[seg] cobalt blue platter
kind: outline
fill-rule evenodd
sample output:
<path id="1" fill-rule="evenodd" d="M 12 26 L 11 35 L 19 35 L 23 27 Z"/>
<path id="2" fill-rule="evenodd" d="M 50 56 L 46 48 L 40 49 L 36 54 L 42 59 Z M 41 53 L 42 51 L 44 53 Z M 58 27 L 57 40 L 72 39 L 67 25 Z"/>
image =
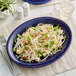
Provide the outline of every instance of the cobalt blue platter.
<path id="1" fill-rule="evenodd" d="M 46 3 L 52 0 L 22 0 L 25 1 L 31 4 L 37 5 Z"/>
<path id="2" fill-rule="evenodd" d="M 36 68 L 46 66 L 46 65 L 51 64 L 56 61 L 64 55 L 67 51 L 71 43 L 72 38 L 72 34 L 70 29 L 68 25 L 64 22 L 58 19 L 51 17 L 38 17 L 40 18 L 36 18 L 28 21 L 22 24 L 14 30 L 8 39 L 6 49 L 7 47 L 7 52 L 11 60 L 13 60 L 16 64 L 26 67 Z M 58 24 L 62 27 L 65 32 L 65 34 L 67 38 L 63 45 L 63 47 L 62 51 L 59 52 L 52 57 L 48 57 L 45 61 L 38 63 L 36 62 L 32 63 L 28 63 L 21 61 L 15 57 L 12 48 L 13 50 L 14 45 L 14 41 L 13 40 L 16 36 L 17 34 L 21 34 L 27 30 L 25 29 L 27 29 L 32 26 L 34 27 L 38 24 L 40 23 L 53 24 Z"/>

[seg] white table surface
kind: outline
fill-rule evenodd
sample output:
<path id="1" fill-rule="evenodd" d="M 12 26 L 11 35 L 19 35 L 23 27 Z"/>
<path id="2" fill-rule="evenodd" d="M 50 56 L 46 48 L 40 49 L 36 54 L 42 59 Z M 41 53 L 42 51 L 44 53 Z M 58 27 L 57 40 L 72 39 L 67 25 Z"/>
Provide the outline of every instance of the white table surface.
<path id="1" fill-rule="evenodd" d="M 53 16 L 53 17 L 57 17 L 55 13 L 52 13 L 52 11 L 55 11 L 53 9 L 55 7 L 56 8 L 56 6 L 47 6 L 47 7 L 43 7 L 46 6 L 46 4 L 45 5 L 41 6 L 42 8 L 39 8 L 39 6 L 37 6 L 37 9 L 36 8 L 33 8 L 35 6 L 31 5 L 32 8 L 31 8 L 31 11 L 30 11 L 31 12 L 30 15 L 24 19 L 19 21 L 19 20 L 14 20 L 15 19 L 9 18 L 8 20 L 5 20 L 5 22 L 1 21 L 0 25 L 3 25 L 4 26 L 4 25 L 7 25 L 7 27 L 5 26 L 5 29 L 7 28 L 8 30 L 5 30 L 5 32 L 2 30 L 2 27 L 0 27 L 0 31 L 1 32 L 0 35 L 2 35 L 5 34 L 6 36 L 9 36 L 10 33 L 19 25 L 22 23 L 28 20 L 34 18 L 34 17 L 39 17 L 39 16 Z M 23 68 L 23 67 L 20 67 L 22 71 L 24 73 L 24 76 L 31 76 L 35 74 L 32 74 L 34 70 L 36 72 L 36 71 L 39 72 L 39 75 L 37 75 L 37 76 L 41 76 L 41 75 L 46 76 L 47 75 L 47 76 L 51 76 L 51 74 L 49 72 L 46 72 L 46 73 L 49 73 L 45 75 L 40 73 L 39 70 L 33 69 L 33 71 L 31 71 L 32 69 L 30 70 L 31 69 Z M 76 70 L 69 71 L 55 76 L 76 76 Z M 76 14 L 75 13 L 76 13 L 76 11 L 74 10 L 74 13 L 73 13 L 73 20 L 75 22 L 76 19 L 75 17 L 76 17 Z M 76 5 L 75 5 L 76 1 L 72 2 L 74 5 L 76 9 Z M 62 72 L 66 71 L 66 70 L 64 70 L 64 67 Z M 65 65 L 61 65 L 61 67 L 65 66 Z M 74 69 L 74 66 L 71 65 L 73 68 Z M 9 24 L 8 24 L 8 21 L 9 21 Z M 45 68 L 48 69 L 48 67 Z M 72 68 L 68 70 L 71 70 Z M 59 0 L 60 2 L 61 0 Z M 48 4 L 50 4 L 49 2 Z M 41 12 L 43 12 L 42 14 Z M 73 28 L 75 30 L 75 28 Z M 74 63 L 74 65 L 76 64 Z M 50 68 L 50 65 L 49 65 Z M 41 10 L 39 11 L 39 10 Z M 49 11 L 47 12 L 47 11 Z M 11 20 L 13 20 L 11 21 Z M 12 22 L 12 21 L 14 21 Z M 69 66 L 69 67 L 71 67 Z M 35 75 L 36 76 L 36 74 Z M 20 1 L 20 0 L 19 0 Z M 56 1 L 57 1 L 57 0 Z M 50 10 L 49 10 L 50 9 Z M 48 13 L 49 13 L 49 14 Z M 65 20 L 64 20 L 65 21 Z M 67 21 L 66 22 L 67 22 Z M 1 31 L 2 30 L 2 31 Z M 8 32 L 9 31 L 9 32 Z M 56 63 L 55 63 L 56 64 Z M 68 68 L 68 67 L 67 68 Z M 41 70 L 41 69 L 40 69 Z M 42 69 L 43 70 L 43 69 Z M 52 70 L 51 70 L 52 71 Z M 57 71 L 57 70 L 56 70 Z M 45 72 L 45 71 L 44 71 Z M 27 72 L 28 72 L 28 73 Z M 27 74 L 26 74 L 27 73 Z M 58 74 L 58 73 L 57 74 Z"/>
<path id="2" fill-rule="evenodd" d="M 76 69 L 69 71 L 56 75 L 57 76 L 76 76 Z M 76 10 L 75 8 L 73 15 L 74 20 L 73 18 L 74 22 L 76 22 Z M 71 3 L 75 4 L 74 5 L 76 9 L 76 1 L 75 1 Z"/>

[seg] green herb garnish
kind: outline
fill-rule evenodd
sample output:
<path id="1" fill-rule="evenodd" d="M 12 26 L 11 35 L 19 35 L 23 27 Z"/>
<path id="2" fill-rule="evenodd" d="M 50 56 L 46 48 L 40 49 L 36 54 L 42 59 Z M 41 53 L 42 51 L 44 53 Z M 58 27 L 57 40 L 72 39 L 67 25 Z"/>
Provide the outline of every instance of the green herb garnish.
<path id="1" fill-rule="evenodd" d="M 48 38 L 48 36 L 49 32 L 48 31 L 45 35 L 46 38 Z"/>
<path id="2" fill-rule="evenodd" d="M 58 26 L 54 27 L 54 31 L 57 31 L 62 28 L 60 26 L 59 28 L 59 24 Z"/>
<path id="3" fill-rule="evenodd" d="M 19 34 L 17 34 L 18 38 L 21 39 L 23 37 Z"/>
<path id="4" fill-rule="evenodd" d="M 50 25 L 49 29 L 53 29 Z"/>
<path id="5" fill-rule="evenodd" d="M 14 40 L 15 44 L 17 42 L 15 37 Z"/>
<path id="6" fill-rule="evenodd" d="M 43 38 L 39 37 L 38 40 L 39 43 L 42 43 L 42 40 L 41 39 Z"/>
<path id="7" fill-rule="evenodd" d="M 56 33 L 59 34 L 59 32 Z"/>
<path id="8" fill-rule="evenodd" d="M 54 41 L 50 41 L 50 48 L 54 45 Z"/>
<path id="9" fill-rule="evenodd" d="M 43 52 L 42 54 L 45 58 L 47 55 L 47 53 Z"/>
<path id="10" fill-rule="evenodd" d="M 28 59 L 25 61 L 30 63 L 31 61 Z"/>
<path id="11" fill-rule="evenodd" d="M 31 34 L 30 35 L 31 37 L 35 37 Z"/>
<path id="12" fill-rule="evenodd" d="M 48 44 L 43 46 L 46 48 L 48 48 Z"/>
<path id="13" fill-rule="evenodd" d="M 57 26 L 58 27 L 54 27 L 54 31 L 58 31 L 59 27 Z"/>
<path id="14" fill-rule="evenodd" d="M 64 36 L 64 39 L 66 39 L 66 36 Z"/>
<path id="15" fill-rule="evenodd" d="M 37 54 L 38 52 L 38 56 L 39 58 L 42 54 L 38 49 Z"/>
<path id="16" fill-rule="evenodd" d="M 17 48 L 13 49 L 14 52 L 18 51 L 17 50 Z"/>
<path id="17" fill-rule="evenodd" d="M 28 35 L 27 40 L 31 40 L 31 39 Z"/>
<path id="18" fill-rule="evenodd" d="M 40 48 L 42 46 L 38 44 L 38 48 Z"/>
<path id="19" fill-rule="evenodd" d="M 30 47 L 26 46 L 24 47 L 24 51 L 28 49 Z"/>
<path id="20" fill-rule="evenodd" d="M 55 49 L 50 52 L 53 53 L 57 50 Z"/>
<path id="21" fill-rule="evenodd" d="M 61 45 L 59 48 L 60 49 L 62 49 Z"/>
<path id="22" fill-rule="evenodd" d="M 32 27 L 33 30 L 36 30 L 36 27 Z"/>
<path id="23" fill-rule="evenodd" d="M 15 56 L 17 57 L 19 55 L 16 54 Z"/>

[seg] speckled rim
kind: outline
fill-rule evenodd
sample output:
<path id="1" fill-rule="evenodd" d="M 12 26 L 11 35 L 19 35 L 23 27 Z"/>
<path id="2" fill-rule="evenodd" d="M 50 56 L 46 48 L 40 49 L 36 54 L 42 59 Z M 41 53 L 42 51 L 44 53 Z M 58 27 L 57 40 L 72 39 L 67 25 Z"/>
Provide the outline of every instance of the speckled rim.
<path id="1" fill-rule="evenodd" d="M 33 68 L 37 68 L 45 66 L 49 64 L 51 64 L 58 60 L 59 59 L 67 52 L 72 40 L 72 33 L 68 25 L 64 22 L 58 19 L 51 17 L 38 17 L 40 18 L 35 18 L 26 22 L 22 24 L 13 31 L 9 37 L 7 43 L 6 47 L 7 51 L 8 54 L 11 60 L 12 60 L 17 64 L 21 66 Z M 24 24 L 26 24 L 31 21 L 31 22 L 37 20 L 38 19 L 49 19 L 47 20 L 51 19 L 49 20 L 53 19 L 58 21 L 64 24 L 67 29 L 68 29 L 69 37 L 70 37 L 66 46 L 66 47 L 63 52 L 54 59 L 53 58 L 50 62 L 50 60 L 43 63 L 37 64 L 33 64 L 33 65 L 26 63 L 24 63 L 20 61 L 15 61 L 17 60 L 12 57 L 11 56 L 9 52 L 9 48 L 8 48 L 10 43 L 9 42 L 11 38 L 11 36 L 15 33 L 17 29 L 21 28 Z M 12 51 L 12 50 L 11 49 L 11 51 Z"/>

